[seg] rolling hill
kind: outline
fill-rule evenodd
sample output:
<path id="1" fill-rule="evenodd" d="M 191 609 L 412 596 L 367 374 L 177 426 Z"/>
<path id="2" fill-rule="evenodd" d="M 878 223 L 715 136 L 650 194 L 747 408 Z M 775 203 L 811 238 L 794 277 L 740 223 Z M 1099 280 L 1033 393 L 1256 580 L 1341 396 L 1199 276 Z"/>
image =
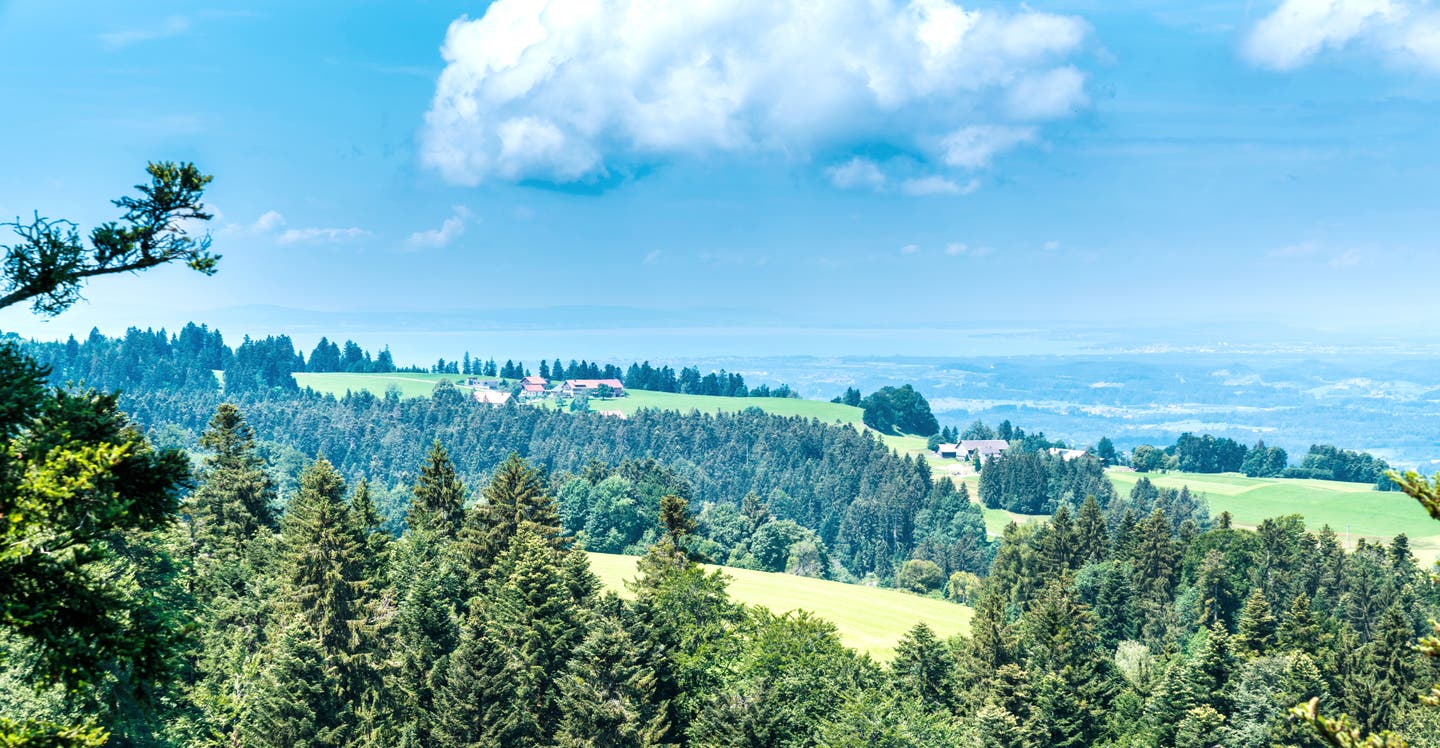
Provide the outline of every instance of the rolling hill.
<path id="1" fill-rule="evenodd" d="M 973 611 L 966 606 L 891 589 L 883 589 L 776 573 L 726 567 L 708 567 L 722 569 L 729 580 L 729 593 L 733 599 L 749 605 L 760 605 L 778 613 L 800 609 L 806 610 L 835 624 L 845 645 L 885 661 L 893 656 L 895 643 L 918 622 L 925 622 L 942 638 L 966 631 Z M 634 576 L 638 558 L 633 556 L 589 553 L 591 568 L 608 588 L 629 597 L 623 583 Z"/>

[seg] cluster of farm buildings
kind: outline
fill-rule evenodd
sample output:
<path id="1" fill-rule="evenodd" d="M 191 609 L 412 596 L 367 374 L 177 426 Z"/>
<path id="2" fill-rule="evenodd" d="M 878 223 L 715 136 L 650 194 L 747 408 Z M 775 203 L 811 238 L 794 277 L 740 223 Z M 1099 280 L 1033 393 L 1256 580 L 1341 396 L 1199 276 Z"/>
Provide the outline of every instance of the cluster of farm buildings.
<path id="1" fill-rule="evenodd" d="M 625 393 L 623 383 L 618 379 L 575 379 L 552 382 L 537 376 L 527 376 L 519 380 L 518 389 L 507 385 L 503 380 L 491 380 L 472 377 L 466 380 L 465 384 L 474 388 L 474 397 L 477 402 L 489 405 L 503 405 L 516 396 L 522 400 L 535 400 L 549 398 L 570 398 L 581 397 L 605 399 L 623 397 Z"/>
<path id="2" fill-rule="evenodd" d="M 944 443 L 936 447 L 935 454 L 941 458 L 951 458 L 966 461 L 977 458 L 982 461 L 999 455 L 1009 448 L 1009 442 L 1001 439 L 975 439 L 973 440 L 961 440 L 956 443 Z M 1050 448 L 1048 452 L 1065 460 L 1072 460 L 1087 455 L 1084 450 L 1057 448 Z"/>

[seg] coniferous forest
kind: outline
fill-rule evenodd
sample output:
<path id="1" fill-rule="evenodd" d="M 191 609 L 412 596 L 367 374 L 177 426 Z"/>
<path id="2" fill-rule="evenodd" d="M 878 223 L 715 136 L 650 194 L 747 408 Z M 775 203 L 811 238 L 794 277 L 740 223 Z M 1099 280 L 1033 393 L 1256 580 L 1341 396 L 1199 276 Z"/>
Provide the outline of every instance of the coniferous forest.
<path id="1" fill-rule="evenodd" d="M 1143 481 L 1119 497 L 1090 455 L 1071 460 L 1021 448 L 984 464 L 979 500 L 1014 511 L 1054 513 L 1046 523 L 1010 524 L 993 543 L 968 492 L 853 427 L 747 411 L 726 417 L 647 412 L 626 420 L 524 407 L 481 408 L 444 383 L 428 398 L 325 396 L 277 384 L 293 370 L 287 339 L 247 340 L 231 352 L 214 331 L 189 326 L 176 335 L 134 332 L 123 339 L 0 347 L 0 431 L 7 453 L 0 479 L 0 746 L 1009 746 L 1420 746 L 1440 744 L 1440 638 L 1421 638 L 1440 614 L 1440 594 L 1402 536 L 1347 548 L 1333 529 L 1282 516 L 1245 530 L 1209 513 L 1202 497 Z M 102 225 L 83 242 L 72 227 L 36 218 L 7 253 L 5 306 L 26 300 L 47 315 L 73 304 L 85 278 L 175 262 L 213 273 L 217 258 L 177 220 L 207 218 L 198 199 L 209 179 L 190 165 L 157 164 L 118 224 Z M 699 561 L 925 590 L 925 578 L 950 579 L 951 594 L 974 607 L 967 633 L 948 640 L 917 624 L 884 663 L 845 647 L 834 625 L 804 613 L 777 614 L 731 600 L 724 575 Z M 626 597 L 602 589 L 583 550 L 642 554 Z M 1411 473 L 1393 480 L 1440 519 L 1440 484 Z"/>

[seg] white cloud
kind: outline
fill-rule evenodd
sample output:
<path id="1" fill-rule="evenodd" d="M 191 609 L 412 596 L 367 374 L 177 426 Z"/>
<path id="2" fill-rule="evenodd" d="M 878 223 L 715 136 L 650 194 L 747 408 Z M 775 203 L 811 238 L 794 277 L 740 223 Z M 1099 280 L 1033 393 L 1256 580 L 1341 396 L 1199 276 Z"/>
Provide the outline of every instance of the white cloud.
<path id="1" fill-rule="evenodd" d="M 1391 62 L 1422 67 L 1440 74 L 1440 13 L 1426 0 L 1283 0 L 1277 8 L 1254 25 L 1243 43 L 1242 54 L 1257 66 L 1283 71 L 1293 70 L 1308 64 L 1323 52 L 1358 44 L 1370 48 Z"/>
<path id="2" fill-rule="evenodd" d="M 957 130 L 946 136 L 941 144 L 943 161 L 948 165 L 966 169 L 977 169 L 986 167 L 996 155 L 1021 144 L 1036 140 L 1037 132 L 1033 127 L 994 125 L 971 125 Z"/>
<path id="3" fill-rule="evenodd" d="M 952 256 L 964 256 L 981 257 L 986 256 L 992 253 L 993 249 L 987 246 L 979 246 L 973 247 L 961 242 L 951 242 L 946 245 L 945 254 Z"/>
<path id="4" fill-rule="evenodd" d="M 267 233 L 277 229 L 285 224 L 285 219 L 282 214 L 274 210 L 270 210 L 260 216 L 251 227 L 250 230 L 255 233 Z"/>
<path id="5" fill-rule="evenodd" d="M 117 30 L 99 34 L 98 39 L 105 48 L 113 51 L 141 43 L 179 36 L 191 30 L 192 22 L 184 16 L 170 16 L 158 25 L 151 27 L 136 28 Z"/>
<path id="6" fill-rule="evenodd" d="M 900 253 L 904 255 L 912 255 L 918 253 L 919 249 L 918 245 L 912 244 L 908 244 L 900 247 Z"/>
<path id="7" fill-rule="evenodd" d="M 639 0 L 496 0 L 479 19 L 461 18 L 450 24 L 441 53 L 446 61 L 421 136 L 421 161 L 452 182 L 472 185 L 490 179 L 572 182 L 603 178 L 639 164 L 695 153 L 777 153 L 802 160 L 818 152 L 878 141 L 938 159 L 935 147 L 947 133 L 1013 116 L 1028 120 L 1061 116 L 1084 104 L 1084 74 L 1066 62 L 1084 43 L 1090 27 L 1079 18 L 1029 10 L 969 10 L 949 0 L 786 2 L 739 0 L 721 3 L 656 3 Z M 831 180 L 872 187 L 876 173 L 853 161 L 830 172 Z"/>
<path id="8" fill-rule="evenodd" d="M 364 230 L 357 227 L 349 227 L 345 228 L 311 228 L 289 229 L 279 235 L 276 242 L 283 244 L 318 242 L 340 242 L 370 236 L 370 232 Z"/>
<path id="9" fill-rule="evenodd" d="M 653 265 L 658 262 L 662 255 L 662 251 L 657 249 L 658 250 L 653 250 L 646 254 L 642 261 L 646 265 Z"/>
<path id="10" fill-rule="evenodd" d="M 833 185 L 843 189 L 851 189 L 865 187 L 879 189 L 885 186 L 887 178 L 878 165 L 873 161 L 858 156 L 841 165 L 830 168 L 827 172 Z"/>
<path id="11" fill-rule="evenodd" d="M 1019 79 L 1007 94 L 1007 103 L 1010 114 L 1018 119 L 1031 120 L 1052 119 L 1069 115 L 1089 103 L 1084 88 L 1084 74 L 1072 66 L 1068 66 L 1026 75 Z"/>
<path id="12" fill-rule="evenodd" d="M 463 206 L 455 206 L 452 210 L 452 214 L 444 220 L 439 228 L 420 231 L 411 234 L 404 243 L 408 249 L 436 249 L 446 247 L 463 233 L 467 222 L 471 216 L 471 212 Z"/>
<path id="13" fill-rule="evenodd" d="M 1056 240 L 1048 240 L 1043 243 L 1042 248 L 1047 251 L 1056 251 L 1061 248 L 1061 243 Z"/>
<path id="14" fill-rule="evenodd" d="M 290 244 L 308 242 L 336 242 L 371 236 L 371 232 L 356 227 L 338 228 L 293 228 L 281 230 L 287 223 L 287 219 L 277 210 L 268 210 L 249 225 L 229 223 L 216 232 L 221 235 L 241 235 L 272 236 L 278 244 Z"/>
<path id="15" fill-rule="evenodd" d="M 946 178 L 934 175 L 925 177 L 908 179 L 903 182 L 900 189 L 904 194 L 916 196 L 968 194 L 978 188 L 978 180 L 973 180 L 964 187 Z"/>

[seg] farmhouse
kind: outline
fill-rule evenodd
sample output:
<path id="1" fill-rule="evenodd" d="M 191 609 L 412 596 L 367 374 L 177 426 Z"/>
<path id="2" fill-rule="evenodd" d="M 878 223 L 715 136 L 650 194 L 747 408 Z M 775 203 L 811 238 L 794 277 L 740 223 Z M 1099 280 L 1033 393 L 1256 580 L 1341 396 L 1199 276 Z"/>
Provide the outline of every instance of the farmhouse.
<path id="1" fill-rule="evenodd" d="M 622 382 L 617 379 L 576 379 L 565 381 L 560 388 L 561 393 L 568 396 L 584 395 L 594 397 L 600 397 L 602 391 L 608 389 L 608 397 L 623 397 L 625 393 Z"/>
<path id="2" fill-rule="evenodd" d="M 1086 452 L 1083 450 L 1056 448 L 1051 448 L 1047 451 L 1052 455 L 1060 457 L 1065 461 L 1070 461 L 1085 456 Z"/>
<path id="3" fill-rule="evenodd" d="M 546 379 L 536 376 L 525 376 L 520 383 L 520 397 L 526 399 L 541 398 L 547 396 L 548 392 L 547 387 L 548 383 Z"/>
<path id="4" fill-rule="evenodd" d="M 623 420 L 627 419 L 625 413 L 619 410 L 600 410 L 595 412 L 600 416 L 617 418 Z"/>
<path id="5" fill-rule="evenodd" d="M 494 406 L 504 405 L 511 400 L 512 395 L 508 392 L 481 388 L 474 391 L 474 398 L 479 403 Z"/>
<path id="6" fill-rule="evenodd" d="M 1005 451 L 1009 446 L 1007 441 L 998 439 L 986 439 L 984 440 L 963 440 L 954 444 L 938 444 L 936 451 L 938 457 L 945 458 L 970 459 L 973 455 L 984 459 L 998 455 Z"/>

